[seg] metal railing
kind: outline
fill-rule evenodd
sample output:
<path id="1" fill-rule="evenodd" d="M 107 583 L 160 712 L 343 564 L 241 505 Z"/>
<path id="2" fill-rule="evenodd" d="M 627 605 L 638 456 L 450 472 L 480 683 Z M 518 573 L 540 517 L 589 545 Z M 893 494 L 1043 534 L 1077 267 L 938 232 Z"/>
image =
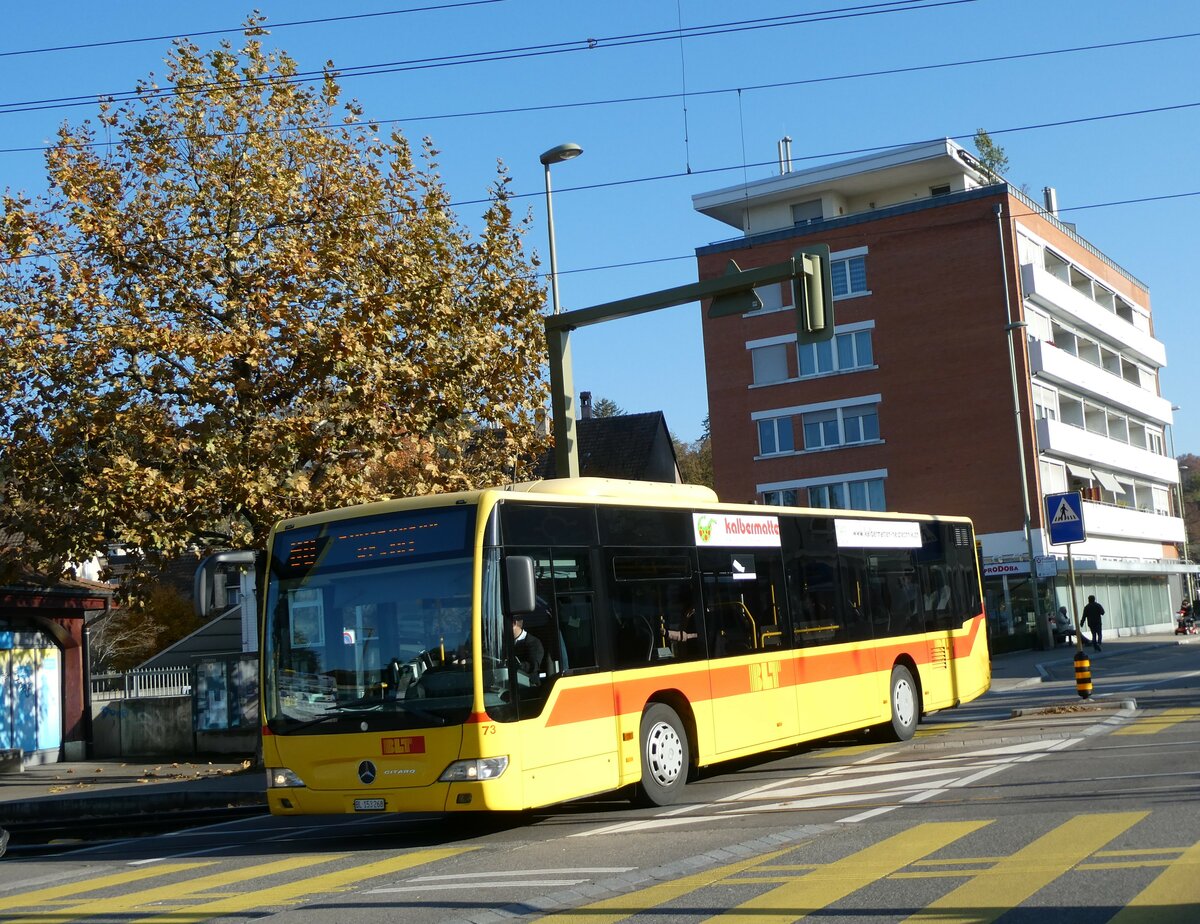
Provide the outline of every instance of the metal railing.
<path id="1" fill-rule="evenodd" d="M 193 672 L 189 666 L 173 667 L 139 669 L 130 672 L 93 675 L 91 679 L 91 697 L 93 701 L 101 701 L 131 698 L 179 696 L 191 695 L 193 683 Z"/>

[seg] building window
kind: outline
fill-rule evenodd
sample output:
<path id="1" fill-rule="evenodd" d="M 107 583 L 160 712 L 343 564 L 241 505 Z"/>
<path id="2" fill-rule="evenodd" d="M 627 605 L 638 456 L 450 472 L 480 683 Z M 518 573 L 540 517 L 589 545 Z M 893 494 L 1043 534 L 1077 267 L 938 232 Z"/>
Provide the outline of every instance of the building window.
<path id="1" fill-rule="evenodd" d="M 794 445 L 792 423 L 792 417 L 767 418 L 758 422 L 759 446 L 760 455 L 765 456 L 794 452 Z"/>
<path id="2" fill-rule="evenodd" d="M 1054 389 L 1035 383 L 1032 390 L 1033 394 L 1035 419 L 1058 420 L 1058 393 Z"/>
<path id="3" fill-rule="evenodd" d="M 864 480 L 831 482 L 826 484 L 812 485 L 808 487 L 808 501 L 810 506 L 833 509 L 849 509 L 883 511 L 886 509 L 883 480 L 882 478 Z"/>
<path id="4" fill-rule="evenodd" d="M 1064 464 L 1052 462 L 1042 459 L 1039 463 L 1041 481 L 1045 493 L 1058 493 L 1067 491 L 1067 478 Z"/>
<path id="5" fill-rule="evenodd" d="M 796 491 L 791 489 L 777 490 L 762 492 L 762 504 L 776 506 L 796 506 L 797 502 Z"/>
<path id="6" fill-rule="evenodd" d="M 751 353 L 753 372 L 753 384 L 758 385 L 771 384 L 787 380 L 789 376 L 787 353 L 788 355 L 788 344 L 774 344 L 752 349 Z"/>
<path id="7" fill-rule="evenodd" d="M 949 195 L 951 191 L 951 188 L 949 184 L 944 184 L 936 186 L 930 187 L 931 196 L 935 197 Z"/>
<path id="8" fill-rule="evenodd" d="M 835 371 L 833 346 L 832 341 L 828 340 L 810 344 L 799 344 L 797 348 L 799 373 L 801 377 L 808 377 L 829 374 Z"/>
<path id="9" fill-rule="evenodd" d="M 855 256 L 850 258 L 831 261 L 831 269 L 834 298 L 848 297 L 869 294 L 866 282 L 865 256 Z"/>
<path id="10" fill-rule="evenodd" d="M 837 334 L 830 340 L 809 344 L 801 344 L 797 346 L 798 364 L 801 378 L 874 367 L 874 363 L 871 330 L 861 330 Z"/>
<path id="11" fill-rule="evenodd" d="M 809 451 L 880 440 L 876 405 L 869 404 L 811 412 L 802 416 L 805 449 Z"/>

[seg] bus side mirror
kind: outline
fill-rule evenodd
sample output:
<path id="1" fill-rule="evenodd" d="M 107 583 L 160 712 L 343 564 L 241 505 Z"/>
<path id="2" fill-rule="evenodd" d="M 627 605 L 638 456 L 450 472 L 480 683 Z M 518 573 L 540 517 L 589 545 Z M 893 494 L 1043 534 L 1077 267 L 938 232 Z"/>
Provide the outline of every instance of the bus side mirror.
<path id="1" fill-rule="evenodd" d="M 509 616 L 523 615 L 533 612 L 536 607 L 536 597 L 533 559 L 528 556 L 508 556 L 505 560 L 506 591 L 505 596 L 506 611 Z"/>

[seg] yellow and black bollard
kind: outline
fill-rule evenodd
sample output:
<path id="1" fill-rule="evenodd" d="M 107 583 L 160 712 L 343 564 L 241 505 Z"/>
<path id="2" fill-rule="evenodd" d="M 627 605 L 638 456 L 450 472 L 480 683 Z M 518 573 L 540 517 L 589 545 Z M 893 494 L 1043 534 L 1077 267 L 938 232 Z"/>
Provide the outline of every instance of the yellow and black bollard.
<path id="1" fill-rule="evenodd" d="M 1081 698 L 1086 699 L 1090 697 L 1093 689 L 1091 668 L 1089 658 L 1083 650 L 1078 650 L 1074 658 L 1074 664 L 1077 692 Z"/>

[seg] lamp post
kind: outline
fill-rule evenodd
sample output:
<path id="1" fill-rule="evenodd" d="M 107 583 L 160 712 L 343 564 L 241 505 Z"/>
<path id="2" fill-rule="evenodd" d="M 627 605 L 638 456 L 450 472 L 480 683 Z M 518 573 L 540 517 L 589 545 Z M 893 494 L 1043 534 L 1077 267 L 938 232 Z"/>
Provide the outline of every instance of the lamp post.
<path id="1" fill-rule="evenodd" d="M 1189 559 L 1189 551 L 1186 516 L 1182 489 L 1183 473 L 1188 467 L 1178 463 L 1173 440 L 1173 427 L 1169 422 L 1166 427 L 1169 451 L 1179 470 L 1179 474 L 1176 486 L 1176 497 L 1179 516 L 1183 522 L 1183 531 L 1182 554 L 1186 570 Z M 1185 570 L 1183 577 L 1185 594 L 1189 601 L 1193 600 L 1193 584 L 1190 573 Z M 1182 409 L 1178 405 L 1171 405 L 1172 414 Z"/>
<path id="2" fill-rule="evenodd" d="M 582 146 L 569 142 L 553 147 L 540 155 L 540 161 L 544 167 L 546 207 L 549 242 L 550 280 L 553 315 L 559 313 L 559 302 L 556 261 L 555 236 L 552 206 L 551 165 L 574 159 L 583 153 Z"/>
<path id="3" fill-rule="evenodd" d="M 1031 524 L 1032 519 L 1027 466 L 1023 433 L 1016 361 L 1015 336 L 1027 328 L 1027 322 L 1013 319 L 1005 246 L 1003 207 L 998 203 L 993 211 L 997 219 L 1006 315 L 1005 330 L 1007 337 L 1013 403 L 1023 512 L 1023 531 L 1029 562 L 1029 578 L 1035 626 L 1038 633 L 1040 647 L 1047 649 L 1053 648 L 1053 632 L 1049 622 L 1049 613 L 1043 618 L 1039 600 L 1039 578 L 1037 574 Z"/>
<path id="4" fill-rule="evenodd" d="M 579 475 L 576 441 L 575 415 L 573 407 L 573 374 L 570 351 L 570 330 L 566 329 L 552 331 L 547 328 L 547 347 L 552 359 L 550 365 L 551 411 L 555 426 L 555 449 L 556 473 L 558 478 L 573 478 Z M 557 316 L 560 312 L 552 204 L 551 166 L 577 157 L 584 152 L 580 145 L 568 142 L 551 148 L 539 156 L 544 169 L 547 220 L 549 243 L 550 279 L 552 314 Z"/>

